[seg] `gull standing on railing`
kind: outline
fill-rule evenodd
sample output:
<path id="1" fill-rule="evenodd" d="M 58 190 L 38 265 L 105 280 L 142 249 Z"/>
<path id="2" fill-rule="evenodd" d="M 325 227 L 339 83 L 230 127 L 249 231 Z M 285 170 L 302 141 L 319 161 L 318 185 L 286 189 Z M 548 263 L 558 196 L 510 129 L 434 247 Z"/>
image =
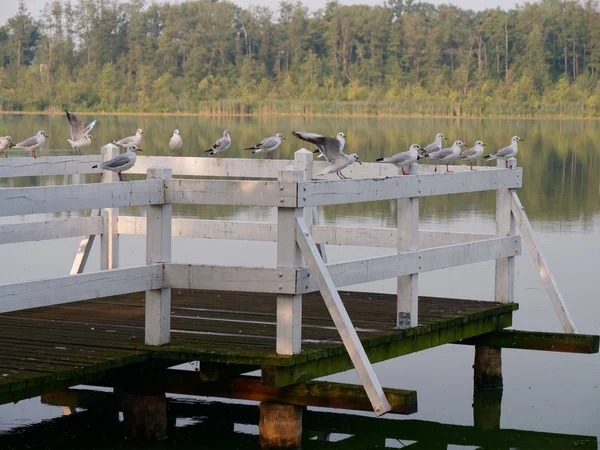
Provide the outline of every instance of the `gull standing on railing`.
<path id="1" fill-rule="evenodd" d="M 6 150 L 15 145 L 12 143 L 12 139 L 11 136 L 2 136 L 4 137 L 0 137 L 0 154 L 4 154 L 4 156 L 8 158 L 8 154 L 7 154 Z"/>
<path id="2" fill-rule="evenodd" d="M 89 146 L 94 138 L 94 137 L 88 134 L 93 128 L 98 121 L 94 120 L 85 127 L 83 122 L 73 113 L 67 110 L 65 112 L 70 124 L 70 131 L 71 139 L 67 139 L 72 148 L 77 151 L 78 154 L 81 154 L 81 149 Z"/>
<path id="3" fill-rule="evenodd" d="M 178 156 L 179 156 L 183 143 L 178 129 L 175 129 L 171 138 L 169 142 L 169 148 L 173 151 L 175 151 Z"/>
<path id="4" fill-rule="evenodd" d="M 46 138 L 50 138 L 43 130 L 39 130 L 36 135 L 29 138 L 13 146 L 14 148 L 18 148 L 32 151 L 32 157 L 37 158 L 36 154 L 36 150 L 41 149 L 45 142 Z"/>
<path id="5" fill-rule="evenodd" d="M 402 152 L 397 154 L 390 157 L 386 157 L 377 159 L 376 161 L 381 162 L 389 163 L 393 164 L 402 169 L 402 175 L 409 175 L 405 172 L 404 168 L 409 166 L 415 163 L 419 157 L 419 150 L 423 149 L 417 144 L 412 144 L 408 151 Z"/>
<path id="6" fill-rule="evenodd" d="M 249 148 L 245 148 L 244 150 L 252 150 L 252 154 L 263 153 L 268 153 L 272 152 L 277 149 L 285 138 L 280 132 L 275 135 L 264 139 L 261 142 Z"/>
<path id="7" fill-rule="evenodd" d="M 99 167 L 104 170 L 107 170 L 118 173 L 119 179 L 121 182 L 125 181 L 122 177 L 121 172 L 132 168 L 135 164 L 137 157 L 137 152 L 144 151 L 135 145 L 129 145 L 126 152 L 115 157 L 98 165 L 91 166 L 95 168 Z"/>
<path id="8" fill-rule="evenodd" d="M 120 146 L 124 148 L 127 148 L 132 145 L 136 146 L 136 147 L 140 145 L 142 140 L 143 134 L 144 134 L 142 129 L 137 129 L 135 135 L 133 136 L 129 136 L 116 141 L 113 140 L 112 143 L 113 143 Z"/>
<path id="9" fill-rule="evenodd" d="M 448 167 L 448 164 L 456 160 L 460 154 L 462 147 L 467 147 L 467 145 L 460 140 L 456 140 L 451 147 L 441 149 L 440 151 L 434 152 L 429 153 L 425 158 L 438 160 L 446 163 L 446 172 L 451 172 Z"/>
<path id="10" fill-rule="evenodd" d="M 435 137 L 434 142 L 422 148 L 421 155 L 426 156 L 431 153 L 440 151 L 443 147 L 443 140 L 447 140 L 447 139 L 442 133 L 438 133 Z"/>
<path id="11" fill-rule="evenodd" d="M 513 136 L 511 140 L 511 144 L 508 146 L 490 154 L 484 158 L 487 161 L 494 159 L 504 160 L 505 162 L 506 168 L 508 168 L 508 160 L 516 156 L 518 152 L 518 142 L 525 140 L 517 136 Z"/>
<path id="12" fill-rule="evenodd" d="M 345 137 L 343 133 L 338 133 L 337 138 L 323 136 L 312 133 L 297 131 L 292 131 L 293 135 L 302 140 L 312 143 L 317 146 L 319 150 L 330 164 L 322 171 L 317 175 L 320 176 L 334 172 L 342 179 L 347 179 L 340 171 L 357 161 L 362 165 L 357 154 L 355 153 L 347 155 L 342 152 L 345 142 Z"/>
<path id="13" fill-rule="evenodd" d="M 230 147 L 231 143 L 230 133 L 228 129 L 223 130 L 223 136 L 216 141 L 210 149 L 204 151 L 204 153 L 208 153 L 210 155 L 214 155 L 218 153 L 226 150 Z"/>
<path id="14" fill-rule="evenodd" d="M 474 147 L 471 148 L 462 152 L 457 159 L 461 162 L 470 162 L 470 169 L 473 170 L 473 162 L 479 159 L 483 154 L 486 144 L 481 141 L 476 141 Z"/>

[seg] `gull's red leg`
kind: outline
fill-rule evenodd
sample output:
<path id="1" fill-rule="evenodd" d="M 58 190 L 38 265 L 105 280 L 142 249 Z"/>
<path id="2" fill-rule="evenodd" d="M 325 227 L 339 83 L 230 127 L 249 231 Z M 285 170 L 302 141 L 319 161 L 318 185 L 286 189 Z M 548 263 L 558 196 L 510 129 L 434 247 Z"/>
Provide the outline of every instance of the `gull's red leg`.
<path id="1" fill-rule="evenodd" d="M 408 175 L 405 171 L 403 166 L 402 169 L 402 174 L 404 175 Z"/>
<path id="2" fill-rule="evenodd" d="M 119 180 L 122 182 L 126 181 L 122 178 L 122 176 L 121 172 L 118 172 Z"/>
<path id="3" fill-rule="evenodd" d="M 453 172 L 449 170 L 449 167 L 447 163 L 446 166 L 446 172 Z"/>

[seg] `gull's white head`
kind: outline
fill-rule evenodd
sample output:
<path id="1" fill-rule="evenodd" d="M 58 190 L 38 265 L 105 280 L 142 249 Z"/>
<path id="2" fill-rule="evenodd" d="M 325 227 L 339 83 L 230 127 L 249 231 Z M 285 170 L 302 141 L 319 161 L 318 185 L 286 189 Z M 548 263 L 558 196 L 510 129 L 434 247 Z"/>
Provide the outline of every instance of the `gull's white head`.
<path id="1" fill-rule="evenodd" d="M 484 147 L 487 145 L 481 141 L 480 142 L 479 140 L 475 142 L 475 146 L 480 146 Z"/>
<path id="2" fill-rule="evenodd" d="M 37 132 L 37 136 L 43 137 L 46 138 L 50 137 L 44 132 L 46 131 L 41 130 Z"/>
<path id="3" fill-rule="evenodd" d="M 11 136 L 8 136 L 8 135 L 4 137 L 5 140 L 10 143 L 11 141 L 12 143 L 12 139 Z"/>
<path id="4" fill-rule="evenodd" d="M 84 138 L 85 140 L 90 141 L 96 139 L 91 135 L 85 135 Z"/>
<path id="5" fill-rule="evenodd" d="M 409 149 L 411 151 L 416 151 L 418 152 L 421 148 L 421 146 L 417 144 L 412 144 Z"/>
<path id="6" fill-rule="evenodd" d="M 343 132 L 339 132 L 338 134 L 337 132 L 336 138 L 339 140 L 344 140 L 345 138 L 345 134 Z"/>
<path id="7" fill-rule="evenodd" d="M 226 128 L 223 132 L 223 137 L 228 136 L 229 138 L 230 134 L 230 131 L 227 129 Z"/>
<path id="8" fill-rule="evenodd" d="M 173 134 L 175 135 L 179 135 L 180 133 L 181 132 L 177 129 L 175 129 Z"/>
<path id="9" fill-rule="evenodd" d="M 136 135 L 140 135 L 143 134 L 143 130 L 141 129 L 137 129 L 136 131 Z"/>
<path id="10" fill-rule="evenodd" d="M 435 137 L 435 141 L 438 142 L 438 141 L 441 142 L 443 140 L 447 140 L 447 139 L 442 133 L 438 133 Z"/>
<path id="11" fill-rule="evenodd" d="M 467 147 L 467 145 L 460 140 L 456 140 L 453 145 L 456 147 Z"/>
<path id="12" fill-rule="evenodd" d="M 359 159 L 358 155 L 355 153 L 348 155 L 348 158 L 354 162 L 357 162 L 362 165 L 362 163 Z M 340 133 L 338 134 L 343 134 L 341 133 Z"/>
<path id="13" fill-rule="evenodd" d="M 274 136 L 280 139 L 284 139 L 285 141 L 285 137 L 280 133 L 278 133 Z"/>
<path id="14" fill-rule="evenodd" d="M 135 145 L 131 145 L 127 147 L 127 151 L 136 153 L 144 150 Z"/>
<path id="15" fill-rule="evenodd" d="M 511 140 L 513 143 L 517 143 L 519 141 L 524 141 L 524 139 L 523 139 L 518 136 L 513 136 Z"/>

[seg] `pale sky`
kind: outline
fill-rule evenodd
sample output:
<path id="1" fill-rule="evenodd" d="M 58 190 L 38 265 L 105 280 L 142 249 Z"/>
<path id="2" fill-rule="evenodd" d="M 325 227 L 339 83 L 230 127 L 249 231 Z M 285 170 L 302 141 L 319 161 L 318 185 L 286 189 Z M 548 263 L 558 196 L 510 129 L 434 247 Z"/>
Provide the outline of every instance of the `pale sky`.
<path id="1" fill-rule="evenodd" d="M 430 3 L 437 5 L 450 3 L 465 9 L 481 10 L 482 9 L 500 7 L 504 9 L 514 8 L 518 4 L 524 4 L 523 0 L 424 0 Z M 0 0 L 2 6 L 0 9 L 0 25 L 6 24 L 7 19 L 15 14 L 18 8 L 18 0 Z M 233 0 L 234 3 L 244 7 L 251 5 L 269 6 L 275 9 L 281 0 Z M 39 17 L 41 11 L 48 0 L 25 0 L 25 4 L 34 17 Z M 339 0 L 343 4 L 371 4 L 369 5 L 383 4 L 383 0 Z M 321 8 L 325 5 L 325 0 L 304 0 L 301 2 L 313 10 Z M 172 0 L 172 4 L 179 0 Z M 74 5 L 76 0 L 71 0 Z M 127 1 L 125 0 L 116 0 L 119 1 Z"/>

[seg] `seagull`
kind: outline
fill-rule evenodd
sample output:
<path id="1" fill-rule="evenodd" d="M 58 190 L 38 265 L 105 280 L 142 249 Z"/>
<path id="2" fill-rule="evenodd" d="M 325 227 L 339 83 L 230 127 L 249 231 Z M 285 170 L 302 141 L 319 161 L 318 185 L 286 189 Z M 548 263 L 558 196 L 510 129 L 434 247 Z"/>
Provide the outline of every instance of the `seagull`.
<path id="1" fill-rule="evenodd" d="M 494 159 L 504 160 L 505 162 L 506 168 L 508 168 L 508 159 L 512 158 L 516 156 L 518 152 L 518 142 L 525 140 L 517 136 L 513 136 L 511 140 L 511 144 L 507 147 L 501 149 L 488 155 L 484 158 L 486 161 Z"/>
<path id="2" fill-rule="evenodd" d="M 273 151 L 279 147 L 282 141 L 282 139 L 285 140 L 285 138 L 280 132 L 275 135 L 264 139 L 259 143 L 249 148 L 243 150 L 252 150 L 252 154 L 261 153 L 269 153 Z"/>
<path id="3" fill-rule="evenodd" d="M 140 145 L 142 140 L 143 133 L 142 129 L 137 129 L 135 134 L 136 135 L 123 138 L 117 141 L 112 141 L 113 143 L 122 147 L 127 148 L 132 145 L 136 146 L 136 147 Z"/>
<path id="4" fill-rule="evenodd" d="M 179 157 L 179 152 L 183 144 L 182 139 L 180 135 L 179 129 L 175 129 L 171 138 L 169 142 L 169 147 L 171 150 L 176 152 Z"/>
<path id="5" fill-rule="evenodd" d="M 403 175 L 409 175 L 405 172 L 404 168 L 409 166 L 416 162 L 419 156 L 419 151 L 422 148 L 417 144 L 412 144 L 408 151 L 402 152 L 394 155 L 390 157 L 380 158 L 376 160 L 379 162 L 384 162 L 393 164 L 402 169 Z"/>
<path id="6" fill-rule="evenodd" d="M 37 158 L 36 154 L 36 150 L 42 148 L 45 142 L 46 138 L 50 138 L 43 130 L 39 130 L 36 135 L 29 138 L 15 145 L 14 144 L 14 148 L 19 148 L 32 151 L 32 157 Z"/>
<path id="7" fill-rule="evenodd" d="M 291 133 L 299 139 L 309 142 L 317 146 L 318 149 L 312 153 L 320 153 L 318 157 L 324 156 L 329 162 L 327 155 L 329 151 L 334 151 L 334 154 L 343 150 L 345 143 L 345 135 L 341 132 L 337 133 L 336 137 L 328 137 L 319 135 L 314 133 L 299 131 L 294 131 Z"/>
<path id="8" fill-rule="evenodd" d="M 67 139 L 72 148 L 80 154 L 82 148 L 89 146 L 94 138 L 89 133 L 98 121 L 94 120 L 85 127 L 83 122 L 72 112 L 66 110 L 65 112 L 70 124 L 70 131 L 71 139 Z"/>
<path id="9" fill-rule="evenodd" d="M 451 147 L 442 149 L 438 151 L 429 153 L 425 158 L 433 159 L 441 161 L 446 163 L 446 172 L 450 172 L 448 166 L 449 163 L 455 161 L 459 156 L 461 151 L 461 147 L 466 147 L 468 146 L 461 141 L 456 139 Z"/>
<path id="10" fill-rule="evenodd" d="M 204 151 L 204 153 L 209 153 L 209 155 L 214 155 L 218 153 L 226 150 L 230 147 L 231 143 L 230 133 L 228 129 L 223 130 L 223 136 L 216 141 L 210 149 Z"/>
<path id="11" fill-rule="evenodd" d="M 470 167 L 473 171 L 473 162 L 479 159 L 483 155 L 485 144 L 481 141 L 476 141 L 474 147 L 464 151 L 459 155 L 457 159 L 462 162 L 470 162 Z"/>
<path id="12" fill-rule="evenodd" d="M 438 133 L 435 137 L 434 141 L 430 144 L 423 148 L 421 153 L 423 156 L 427 156 L 428 154 L 442 150 L 443 146 L 443 140 L 447 140 L 447 139 L 442 133 Z"/>
<path id="13" fill-rule="evenodd" d="M 0 154 L 4 154 L 4 156 L 8 158 L 7 150 L 15 144 L 12 143 L 12 139 L 11 136 L 2 136 L 4 137 L 0 137 Z"/>
<path id="14" fill-rule="evenodd" d="M 357 154 L 354 153 L 349 155 L 343 154 L 342 149 L 345 143 L 345 137 L 343 133 L 338 133 L 335 138 L 322 136 L 317 134 L 298 131 L 292 131 L 293 135 L 300 139 L 311 143 L 317 146 L 319 150 L 330 164 L 321 172 L 317 175 L 319 176 L 335 172 L 340 179 L 347 179 L 341 172 L 343 169 L 356 162 L 362 165 Z"/>
<path id="15" fill-rule="evenodd" d="M 133 144 L 128 146 L 126 152 L 115 157 L 98 165 L 91 166 L 94 168 L 101 167 L 101 169 L 116 172 L 118 173 L 119 179 L 121 182 L 125 181 L 122 177 L 121 172 L 129 169 L 133 167 L 136 161 L 137 157 L 137 152 L 144 151 L 136 145 Z"/>

